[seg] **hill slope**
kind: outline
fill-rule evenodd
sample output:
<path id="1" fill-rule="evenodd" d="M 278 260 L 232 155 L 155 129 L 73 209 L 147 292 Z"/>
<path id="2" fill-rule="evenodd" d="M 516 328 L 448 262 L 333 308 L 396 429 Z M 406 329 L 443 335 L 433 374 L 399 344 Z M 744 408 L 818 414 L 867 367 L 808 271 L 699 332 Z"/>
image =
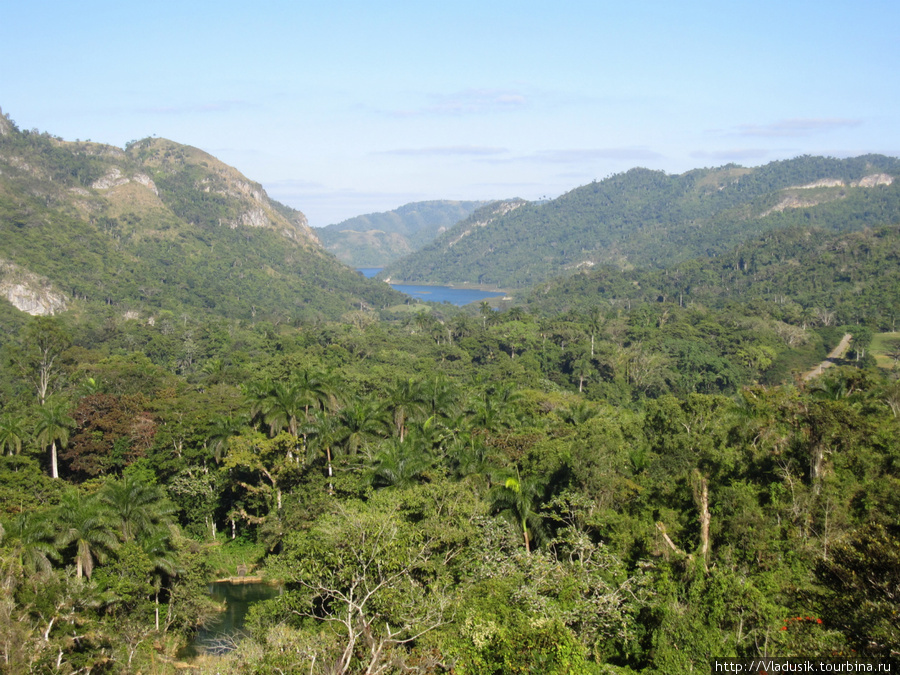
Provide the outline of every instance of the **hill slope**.
<path id="1" fill-rule="evenodd" d="M 392 211 L 363 215 L 317 230 L 317 234 L 324 247 L 344 263 L 352 267 L 382 267 L 421 248 L 451 226 L 470 215 L 472 211 L 487 203 L 476 201 L 453 201 L 440 200 L 410 203 Z"/>
<path id="2" fill-rule="evenodd" d="M 829 230 L 849 230 L 900 222 L 900 159 L 872 155 L 843 160 L 806 156 L 750 169 L 732 165 L 713 169 L 698 169 L 678 176 L 639 168 L 576 189 L 546 204 L 526 204 L 478 228 L 464 222 L 450 229 L 423 250 L 389 266 L 383 273 L 397 281 L 433 283 L 483 283 L 508 288 L 529 286 L 552 277 L 607 263 L 625 269 L 635 266 L 664 266 L 696 256 L 722 253 L 756 234 L 797 224 L 810 224 Z"/>
<path id="3" fill-rule="evenodd" d="M 643 305 L 698 307 L 721 309 L 740 305 L 746 314 L 765 313 L 793 325 L 841 325 L 862 324 L 878 330 L 894 330 L 900 311 L 900 225 L 855 232 L 837 233 L 814 228 L 794 227 L 771 232 L 743 243 L 734 249 L 714 258 L 698 258 L 679 263 L 665 269 L 638 269 L 623 271 L 611 266 L 605 266 L 564 278 L 558 278 L 531 289 L 525 303 L 534 311 L 551 315 L 568 311 L 588 311 L 592 308 L 633 308 Z"/>
<path id="4" fill-rule="evenodd" d="M 365 280 L 324 251 L 301 213 L 269 199 L 262 187 L 203 151 L 162 139 L 145 139 L 122 149 L 96 143 L 68 143 L 44 133 L 22 131 L 0 114 L 0 295 L 29 313 L 52 313 L 71 307 L 95 304 L 112 305 L 131 315 L 150 315 L 160 310 L 207 312 L 234 318 L 269 318 L 287 320 L 336 316 L 360 306 L 378 307 L 403 298 L 384 285 Z"/>

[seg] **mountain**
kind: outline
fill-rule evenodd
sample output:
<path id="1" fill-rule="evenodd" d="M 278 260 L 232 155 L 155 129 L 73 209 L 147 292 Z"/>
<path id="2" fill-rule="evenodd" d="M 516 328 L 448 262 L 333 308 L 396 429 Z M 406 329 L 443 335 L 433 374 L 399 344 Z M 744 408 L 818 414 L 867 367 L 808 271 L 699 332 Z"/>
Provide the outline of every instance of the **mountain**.
<path id="1" fill-rule="evenodd" d="M 126 316 L 151 320 L 161 310 L 208 313 L 233 318 L 266 318 L 280 321 L 339 316 L 349 310 L 400 303 L 403 299 L 384 284 L 365 280 L 323 250 L 302 213 L 270 199 L 260 185 L 199 149 L 154 137 L 131 143 L 124 149 L 92 142 L 66 142 L 45 132 L 22 131 L 0 112 L 0 295 L 19 309 L 34 314 L 49 314 L 76 307 L 113 306 Z"/>
<path id="2" fill-rule="evenodd" d="M 845 160 L 806 156 L 749 169 L 735 165 L 695 170 L 678 175 L 638 168 L 575 189 L 545 204 L 525 203 L 488 221 L 474 217 L 457 224 L 420 251 L 388 266 L 382 274 L 397 282 L 449 284 L 476 283 L 509 288 L 523 287 L 606 263 L 625 269 L 638 266 L 662 267 L 697 256 L 721 254 L 754 235 L 802 223 L 839 231 L 900 223 L 900 159 L 871 154 Z"/>
<path id="3" fill-rule="evenodd" d="M 317 234 L 325 248 L 350 267 L 382 267 L 421 248 L 451 226 L 468 216 L 471 212 L 487 203 L 478 201 L 453 201 L 440 200 L 410 203 L 388 212 L 367 214 L 318 229 Z"/>

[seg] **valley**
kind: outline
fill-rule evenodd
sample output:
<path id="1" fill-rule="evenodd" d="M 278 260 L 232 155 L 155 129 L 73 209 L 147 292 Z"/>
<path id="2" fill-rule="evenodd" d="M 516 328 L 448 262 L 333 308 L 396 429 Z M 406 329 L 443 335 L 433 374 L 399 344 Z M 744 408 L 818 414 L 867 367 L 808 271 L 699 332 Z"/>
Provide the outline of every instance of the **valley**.
<path id="1" fill-rule="evenodd" d="M 10 675 L 33 673 L 346 673 L 665 675 L 709 670 L 711 658 L 802 657 L 895 660 L 900 652 L 900 390 L 896 322 L 900 307 L 900 159 L 877 154 L 844 159 L 804 156 L 755 167 L 728 165 L 673 174 L 637 168 L 576 188 L 553 200 L 422 201 L 338 224 L 326 235 L 309 227 L 303 212 L 271 199 L 261 185 L 201 149 L 153 136 L 118 147 L 24 131 L 0 114 L 0 659 Z M 240 600 L 242 635 L 225 637 L 228 649 L 196 659 L 191 648 L 232 617 L 209 584 L 253 576 L 269 584 L 251 604 Z M 465 304 L 437 294 L 436 286 L 480 285 L 509 291 Z M 421 302 L 390 288 L 386 281 L 427 287 Z"/>

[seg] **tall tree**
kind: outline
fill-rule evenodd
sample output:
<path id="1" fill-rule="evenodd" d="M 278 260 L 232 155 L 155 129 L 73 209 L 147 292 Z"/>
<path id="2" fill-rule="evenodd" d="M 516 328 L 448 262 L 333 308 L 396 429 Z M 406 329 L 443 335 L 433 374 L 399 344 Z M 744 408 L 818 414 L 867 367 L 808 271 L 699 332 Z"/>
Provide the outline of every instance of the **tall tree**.
<path id="1" fill-rule="evenodd" d="M 21 451 L 26 432 L 24 418 L 12 414 L 8 414 L 0 418 L 0 453 L 7 451 L 9 455 L 18 455 Z"/>
<path id="2" fill-rule="evenodd" d="M 75 421 L 69 415 L 69 404 L 61 399 L 50 398 L 37 409 L 36 438 L 41 447 L 50 448 L 51 475 L 54 479 L 59 477 L 57 443 L 64 447 L 68 442 L 71 428 L 75 426 Z"/>
<path id="3" fill-rule="evenodd" d="M 61 551 L 74 544 L 74 558 L 77 579 L 83 576 L 91 577 L 95 562 L 102 562 L 117 544 L 113 523 L 97 498 L 86 497 L 74 489 L 66 492 L 55 512 L 54 520 L 58 530 L 56 542 Z"/>
<path id="4" fill-rule="evenodd" d="M 373 400 L 364 399 L 354 401 L 338 412 L 338 423 L 337 440 L 344 445 L 345 451 L 351 455 L 356 455 L 360 449 L 365 447 L 369 441 L 385 432 L 386 426 L 386 418 L 384 408 Z"/>
<path id="5" fill-rule="evenodd" d="M 523 479 L 517 476 L 507 478 L 503 485 L 499 485 L 492 489 L 491 496 L 492 511 L 505 517 L 518 527 L 521 533 L 526 551 L 530 553 L 532 549 L 532 544 L 536 544 L 543 536 L 544 531 L 542 519 L 537 509 L 541 491 L 537 482 L 530 478 Z"/>
<path id="6" fill-rule="evenodd" d="M 13 359 L 26 379 L 34 388 L 39 404 L 43 405 L 60 381 L 63 372 L 60 361 L 63 353 L 71 343 L 71 338 L 61 325 L 57 318 L 38 316 L 31 320 L 25 331 L 20 344 L 13 351 Z"/>
<path id="7" fill-rule="evenodd" d="M 54 540 L 52 525 L 45 513 L 31 512 L 22 513 L 7 521 L 0 528 L 0 533 L 4 547 L 12 551 L 12 554 L 22 568 L 29 571 L 44 572 L 51 570 L 51 561 L 59 558 L 58 549 Z"/>
<path id="8" fill-rule="evenodd" d="M 127 473 L 121 479 L 107 481 L 97 498 L 106 506 L 123 542 L 134 542 L 139 533 L 146 534 L 154 530 L 167 528 L 176 510 L 175 506 L 168 500 L 160 487 L 146 483 L 136 475 Z"/>
<path id="9" fill-rule="evenodd" d="M 387 409 L 392 411 L 393 423 L 396 433 L 401 443 L 404 441 L 410 419 L 422 411 L 424 407 L 421 384 L 413 378 L 397 380 L 389 390 L 387 396 Z"/>

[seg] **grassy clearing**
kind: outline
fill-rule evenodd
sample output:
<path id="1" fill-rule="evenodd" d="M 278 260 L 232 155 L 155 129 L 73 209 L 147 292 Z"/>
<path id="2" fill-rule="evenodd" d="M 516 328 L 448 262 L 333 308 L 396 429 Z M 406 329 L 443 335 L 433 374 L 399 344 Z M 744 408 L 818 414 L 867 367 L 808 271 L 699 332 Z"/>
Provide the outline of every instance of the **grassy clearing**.
<path id="1" fill-rule="evenodd" d="M 240 567 L 246 568 L 246 575 L 258 575 L 259 566 L 266 553 L 265 546 L 240 539 L 233 540 L 229 539 L 221 539 L 217 542 L 209 545 L 207 549 L 207 557 L 216 578 L 242 576 L 239 572 Z"/>
<path id="2" fill-rule="evenodd" d="M 887 333 L 878 333 L 873 336 L 872 342 L 870 348 L 871 353 L 875 357 L 878 367 L 889 370 L 894 369 L 897 365 L 897 360 L 894 356 L 900 356 L 900 332 L 889 332 Z"/>

